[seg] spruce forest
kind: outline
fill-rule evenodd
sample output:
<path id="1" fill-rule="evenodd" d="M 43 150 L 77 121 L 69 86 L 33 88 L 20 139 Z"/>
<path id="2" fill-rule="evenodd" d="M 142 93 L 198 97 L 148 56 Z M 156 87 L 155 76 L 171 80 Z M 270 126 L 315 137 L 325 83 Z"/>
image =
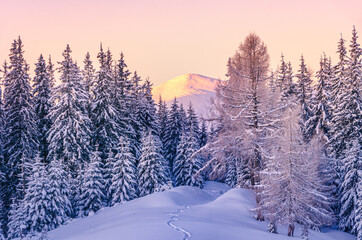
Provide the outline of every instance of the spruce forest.
<path id="1" fill-rule="evenodd" d="M 0 110 L 0 220 L 1 226 L 0 239 L 47 239 L 46 233 L 74 219 L 92 215 L 104 207 L 109 207 L 157 192 L 165 191 L 178 186 L 192 186 L 202 188 L 206 180 L 223 182 L 234 188 L 246 188 L 255 191 L 257 207 L 254 211 L 256 220 L 269 222 L 267 231 L 278 234 L 278 225 L 283 224 L 288 227 L 288 236 L 293 236 L 296 223 L 303 226 L 303 239 L 307 239 L 310 229 L 319 230 L 325 227 L 334 227 L 355 235 L 358 240 L 362 239 L 362 108 L 362 50 L 358 41 L 358 34 L 353 27 L 352 38 L 348 41 L 341 37 L 336 45 L 337 63 L 328 56 L 321 54 L 319 69 L 313 74 L 302 55 L 299 66 L 293 66 L 283 54 L 276 71 L 272 71 L 267 46 L 256 34 L 249 34 L 240 44 L 234 55 L 227 62 L 227 80 L 218 83 L 215 99 L 211 99 L 213 107 L 208 117 L 202 118 L 198 116 L 192 105 L 184 106 L 175 99 L 169 107 L 160 95 L 156 104 L 151 95 L 152 85 L 149 79 L 142 79 L 135 71 L 131 73 L 121 52 L 119 59 L 101 45 L 97 56 L 86 55 L 81 65 L 72 58 L 72 50 L 68 44 L 56 63 L 51 57 L 40 55 L 35 66 L 30 66 L 24 58 L 24 45 L 20 37 L 11 44 L 9 59 L 1 67 Z M 98 61 L 98 70 L 93 65 L 93 61 Z"/>

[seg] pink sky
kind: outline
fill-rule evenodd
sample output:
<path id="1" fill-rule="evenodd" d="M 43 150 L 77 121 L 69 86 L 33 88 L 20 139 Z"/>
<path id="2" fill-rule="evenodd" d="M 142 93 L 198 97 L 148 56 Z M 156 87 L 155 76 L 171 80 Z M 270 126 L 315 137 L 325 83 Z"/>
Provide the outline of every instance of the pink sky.
<path id="1" fill-rule="evenodd" d="M 88 50 L 95 63 L 100 41 L 113 52 L 114 57 L 118 58 L 121 51 L 125 53 L 126 61 L 131 71 L 136 70 L 144 77 L 149 76 L 153 83 L 158 84 L 184 73 L 196 73 L 218 78 L 225 78 L 227 58 L 232 55 L 245 36 L 251 32 L 257 33 L 268 46 L 271 57 L 271 67 L 276 68 L 282 52 L 293 64 L 296 71 L 300 56 L 304 54 L 306 62 L 316 71 L 322 51 L 336 59 L 336 45 L 341 32 L 349 43 L 353 24 L 361 36 L 359 43 L 362 43 L 362 0 L 322 0 L 306 0 L 302 1 L 294 0 L 260 1 L 225 0 L 100 0 L 0 0 L 0 61 L 7 59 L 11 42 L 20 34 L 25 46 L 26 58 L 34 71 L 34 64 L 40 53 L 47 55 L 51 54 L 54 61 L 61 61 L 61 53 L 68 42 L 73 50 L 73 56 L 79 63 L 83 61 L 84 56 Z"/>

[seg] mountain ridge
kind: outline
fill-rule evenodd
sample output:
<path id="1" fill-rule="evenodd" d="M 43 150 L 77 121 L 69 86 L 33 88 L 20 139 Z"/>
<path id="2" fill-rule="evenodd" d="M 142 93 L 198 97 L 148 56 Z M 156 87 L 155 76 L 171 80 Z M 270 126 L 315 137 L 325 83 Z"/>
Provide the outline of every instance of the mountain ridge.
<path id="1" fill-rule="evenodd" d="M 185 73 L 187 74 L 180 75 L 165 82 L 153 88 L 152 93 L 154 99 L 157 103 L 160 95 L 164 101 L 169 105 L 176 98 L 179 103 L 184 105 L 184 108 L 187 108 L 190 102 L 191 102 L 195 110 L 198 114 L 202 116 L 206 116 L 211 106 L 210 98 L 214 97 L 216 93 L 215 89 L 220 80 L 199 74 L 189 73 Z"/>

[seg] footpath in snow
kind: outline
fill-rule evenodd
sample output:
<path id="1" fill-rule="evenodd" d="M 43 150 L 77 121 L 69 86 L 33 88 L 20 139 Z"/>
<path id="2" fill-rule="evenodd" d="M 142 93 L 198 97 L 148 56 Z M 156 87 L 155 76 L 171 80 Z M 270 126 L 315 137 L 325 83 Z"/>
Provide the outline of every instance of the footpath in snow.
<path id="1" fill-rule="evenodd" d="M 287 231 L 286 227 L 278 227 L 279 234 L 273 234 L 266 232 L 268 222 L 259 222 L 254 219 L 251 211 L 255 206 L 255 198 L 252 191 L 243 189 L 230 189 L 227 185 L 214 182 L 207 182 L 204 189 L 189 187 L 179 187 L 163 192 L 156 193 L 119 205 L 101 210 L 94 215 L 84 218 L 76 219 L 71 222 L 48 233 L 49 240 L 176 240 L 279 240 L 285 239 L 292 240 L 286 236 Z M 353 240 L 354 236 L 339 231 L 327 229 L 321 232 L 310 231 L 310 240 Z M 296 236 L 300 236 L 300 230 L 297 225 Z"/>

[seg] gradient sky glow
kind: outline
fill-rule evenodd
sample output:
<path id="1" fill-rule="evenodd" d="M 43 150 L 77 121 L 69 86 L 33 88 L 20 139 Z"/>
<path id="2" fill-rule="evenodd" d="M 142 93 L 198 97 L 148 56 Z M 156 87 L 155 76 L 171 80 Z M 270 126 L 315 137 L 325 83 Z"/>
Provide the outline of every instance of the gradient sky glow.
<path id="1" fill-rule="evenodd" d="M 101 41 L 105 49 L 109 47 L 116 59 L 122 50 L 131 71 L 137 70 L 142 77 L 149 77 L 155 85 L 185 73 L 196 73 L 212 77 L 225 79 L 227 57 L 232 55 L 246 35 L 252 32 L 258 34 L 267 45 L 271 56 L 271 67 L 275 69 L 283 52 L 287 60 L 292 62 L 296 71 L 302 53 L 306 61 L 314 70 L 318 69 L 320 56 L 323 52 L 335 59 L 336 45 L 341 32 L 349 43 L 353 25 L 355 25 L 360 37 L 359 42 L 362 43 L 362 0 L 356 0 L 277 0 L 272 1 L 252 0 L 110 0 L 0 0 L 0 61 L 7 59 L 12 41 L 20 34 L 25 47 L 25 56 L 33 71 L 36 60 L 41 52 L 47 57 L 51 53 L 53 61 L 60 61 L 62 52 L 68 42 L 73 52 L 73 57 L 81 64 L 87 51 L 90 52 L 93 62 L 97 62 L 96 56 Z"/>

